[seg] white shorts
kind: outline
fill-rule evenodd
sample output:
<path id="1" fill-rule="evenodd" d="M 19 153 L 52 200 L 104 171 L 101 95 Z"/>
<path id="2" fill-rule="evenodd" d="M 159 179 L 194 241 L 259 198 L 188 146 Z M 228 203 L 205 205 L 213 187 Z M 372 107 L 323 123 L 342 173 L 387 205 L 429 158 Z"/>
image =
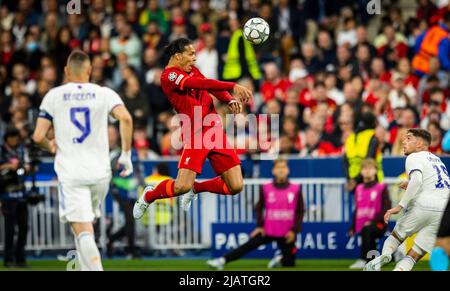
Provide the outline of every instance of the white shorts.
<path id="1" fill-rule="evenodd" d="M 110 182 L 109 178 L 107 181 L 103 181 L 92 185 L 75 185 L 62 182 L 58 183 L 59 205 L 59 215 L 61 223 L 74 222 L 93 222 L 95 218 L 101 217 L 101 211 L 100 206 L 108 192 Z"/>
<path id="2" fill-rule="evenodd" d="M 428 210 L 418 207 L 414 207 L 408 210 L 400 219 L 399 218 L 393 231 L 396 232 L 399 237 L 404 240 L 409 237 L 417 233 L 414 242 L 419 248 L 429 253 L 430 253 L 434 246 L 438 230 L 443 213 L 443 212 Z"/>

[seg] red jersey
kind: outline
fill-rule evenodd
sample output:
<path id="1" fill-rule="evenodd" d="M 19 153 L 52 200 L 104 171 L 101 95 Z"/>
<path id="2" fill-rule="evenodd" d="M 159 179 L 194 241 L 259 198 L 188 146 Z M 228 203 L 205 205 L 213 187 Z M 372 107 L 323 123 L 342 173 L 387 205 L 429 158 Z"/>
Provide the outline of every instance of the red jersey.
<path id="1" fill-rule="evenodd" d="M 229 103 L 234 98 L 226 91 L 233 90 L 235 83 L 229 82 L 223 82 L 205 78 L 196 67 L 192 67 L 190 74 L 178 67 L 168 67 L 163 72 L 161 76 L 161 85 L 163 91 L 176 111 L 190 118 L 191 126 L 191 132 L 186 134 L 185 130 L 190 128 L 182 128 L 182 137 L 184 145 L 178 166 L 179 169 L 184 168 L 191 170 L 199 174 L 201 173 L 204 161 L 208 158 L 215 173 L 219 175 L 240 164 L 240 161 L 236 153 L 235 149 L 228 145 L 225 132 L 223 130 L 221 120 L 216 111 L 210 93 L 221 101 Z M 206 145 L 203 137 L 210 135 L 210 130 L 214 132 L 214 141 L 208 139 Z M 200 137 L 200 148 L 196 147 L 196 139 Z M 218 141 L 218 146 L 213 142 Z M 208 119 L 204 118 L 208 115 Z"/>
<path id="2" fill-rule="evenodd" d="M 163 91 L 178 114 L 183 114 L 190 119 L 192 131 L 190 135 L 192 138 L 192 134 L 211 127 L 218 126 L 222 127 L 222 122 L 216 112 L 211 94 L 218 98 L 219 100 L 227 103 L 234 99 L 231 94 L 226 91 L 233 90 L 235 83 L 229 82 L 223 82 L 211 79 L 207 79 L 196 67 L 192 67 L 191 72 L 187 73 L 179 67 L 166 67 L 161 75 L 161 86 Z M 184 131 L 182 136 L 189 136 Z M 207 119 L 204 118 L 209 115 Z"/>
<path id="3" fill-rule="evenodd" d="M 275 84 L 272 83 L 265 80 L 261 86 L 261 91 L 263 98 L 263 100 L 267 102 L 268 101 L 272 99 L 277 97 L 277 91 L 280 91 L 281 96 L 281 100 L 284 101 L 286 100 L 286 93 L 288 89 L 292 84 L 289 80 L 281 79 Z"/>

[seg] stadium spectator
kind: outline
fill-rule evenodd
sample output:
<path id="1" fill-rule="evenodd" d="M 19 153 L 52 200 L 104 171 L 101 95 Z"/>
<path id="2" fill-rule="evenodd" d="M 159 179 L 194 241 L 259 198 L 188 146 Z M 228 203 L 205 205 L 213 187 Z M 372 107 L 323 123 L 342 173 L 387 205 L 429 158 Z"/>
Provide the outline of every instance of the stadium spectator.
<path id="1" fill-rule="evenodd" d="M 320 69 L 324 69 L 329 65 L 331 65 L 335 63 L 336 59 L 336 47 L 331 36 L 329 31 L 325 30 L 320 30 L 317 36 L 317 40 L 316 40 L 319 51 L 319 57 L 321 64 Z"/>
<path id="2" fill-rule="evenodd" d="M 266 63 L 264 66 L 264 73 L 265 79 L 262 83 L 260 90 L 264 101 L 267 101 L 271 99 L 276 98 L 281 101 L 286 101 L 286 96 L 287 90 L 291 85 L 290 81 L 281 77 L 279 69 L 275 63 Z"/>
<path id="3" fill-rule="evenodd" d="M 329 116 L 313 124 L 324 138 L 329 139 L 331 132 L 333 145 L 339 149 L 339 134 L 335 135 L 339 113 L 348 101 L 354 109 L 352 120 L 357 125 L 363 110 L 372 110 L 382 126 L 391 132 L 390 142 L 385 148 L 393 145 L 396 138 L 396 124 L 406 104 L 417 106 L 422 120 L 421 127 L 425 128 L 430 120 L 438 120 L 444 131 L 450 127 L 448 119 L 449 75 L 446 64 L 450 59 L 438 53 L 429 56 L 427 74 L 417 74 L 413 64 L 414 49 L 422 45 L 430 29 L 448 35 L 448 7 L 436 7 L 429 1 L 419 1 L 416 18 L 401 12 L 402 2 L 389 5 L 386 16 L 373 15 L 377 21 L 369 22 L 372 17 L 360 9 L 361 3 L 318 3 L 308 0 L 299 5 L 287 0 L 279 1 L 276 6 L 266 1 L 251 1 L 247 4 L 234 0 L 224 4 L 219 1 L 181 1 L 179 5 L 153 0 L 141 1 L 95 1 L 89 6 L 82 2 L 82 14 L 59 15 L 66 7 L 57 1 L 41 2 L 35 1 L 28 6 L 24 0 L 12 5 L 6 4 L 0 5 L 0 61 L 1 121 L 7 124 L 12 118 L 18 126 L 28 119 L 23 112 L 10 107 L 23 91 L 28 92 L 32 111 L 38 107 L 44 93 L 63 82 L 63 68 L 67 54 L 76 47 L 91 54 L 93 67 L 92 81 L 124 91 L 131 77 L 138 77 L 143 97 L 149 103 L 146 122 L 151 148 L 158 148 L 167 128 L 158 116 L 170 108 L 159 86 L 159 73 L 168 60 L 162 51 L 171 34 L 182 34 L 192 37 L 198 49 L 198 64 L 203 73 L 211 77 L 228 75 L 229 79 L 237 80 L 246 76 L 255 81 L 260 79 L 260 71 L 265 63 L 270 65 L 263 84 L 254 84 L 255 99 L 248 109 L 250 113 L 263 112 L 288 114 L 296 118 L 300 131 L 308 127 L 309 111 L 302 109 L 324 95 L 336 103 L 336 112 L 330 122 Z M 271 30 L 269 38 L 263 45 L 248 45 L 239 32 L 243 22 L 253 16 L 260 16 L 269 23 Z M 442 90 L 444 98 L 439 115 L 436 111 L 432 96 L 436 90 Z M 279 104 L 266 102 L 270 96 L 281 94 L 276 92 L 282 92 Z M 325 94 L 322 89 L 313 85 L 325 83 Z M 295 103 L 297 98 L 298 109 L 286 105 Z M 445 47 L 447 43 L 444 39 L 439 47 Z M 277 64 L 278 72 L 274 67 L 272 63 Z"/>
<path id="4" fill-rule="evenodd" d="M 354 47 L 355 46 L 357 42 L 356 31 L 356 23 L 354 18 L 345 18 L 344 21 L 344 26 L 342 30 L 338 33 L 337 38 L 337 46 L 346 45 L 350 47 Z"/>
<path id="5" fill-rule="evenodd" d="M 133 76 L 125 81 L 124 88 L 119 93 L 126 107 L 130 113 L 133 118 L 133 124 L 147 124 L 147 119 L 150 112 L 149 101 L 147 97 L 141 89 L 141 86 L 137 77 Z"/>
<path id="6" fill-rule="evenodd" d="M 118 31 L 119 35 L 111 39 L 110 45 L 112 54 L 116 56 L 121 53 L 125 53 L 127 57 L 128 64 L 133 66 L 138 69 L 141 67 L 142 44 L 140 40 L 135 33 L 133 33 L 132 29 L 130 24 L 125 24 L 122 29 Z"/>
<path id="7" fill-rule="evenodd" d="M 244 40 L 243 32 L 241 28 L 240 20 L 236 18 L 230 17 L 229 24 L 232 34 L 230 38 L 227 53 L 227 57 L 224 66 L 222 76 L 224 80 L 235 81 L 243 77 L 249 77 L 256 81 L 261 78 L 261 73 L 257 63 L 256 55 L 252 46 L 250 43 Z"/>
<path id="8" fill-rule="evenodd" d="M 413 67 L 419 75 L 429 74 L 430 68 L 430 64 L 429 62 L 431 57 L 437 57 L 439 61 L 441 68 L 446 71 L 450 70 L 450 41 L 448 37 L 450 30 L 450 12 L 447 12 L 439 25 L 435 25 L 424 32 L 417 38 L 414 49 L 415 51 L 415 55 L 412 61 L 412 65 Z"/>
<path id="9" fill-rule="evenodd" d="M 209 23 L 212 27 L 212 31 L 216 33 L 217 29 L 216 25 L 220 17 L 218 12 L 210 8 L 210 1 L 208 0 L 200 0 L 198 4 L 198 8 L 197 12 L 192 15 L 191 14 L 190 20 L 195 27 L 197 28 L 199 34 L 200 32 L 201 34 L 201 25 L 205 23 Z"/>
<path id="10" fill-rule="evenodd" d="M 139 23 L 141 26 L 142 31 L 145 31 L 149 22 L 154 21 L 157 23 L 160 28 L 162 33 L 166 33 L 168 30 L 169 18 L 169 14 L 167 10 L 159 6 L 159 0 L 148 0 L 146 8 L 141 13 L 139 19 Z"/>
<path id="11" fill-rule="evenodd" d="M 448 109 L 448 102 L 445 101 L 444 91 L 439 88 L 434 88 L 429 91 L 429 101 L 423 105 L 422 110 L 422 120 L 420 124 L 422 128 L 426 128 L 430 121 L 434 121 L 438 122 L 443 129 L 450 129 L 450 119 L 447 113 Z"/>
<path id="12" fill-rule="evenodd" d="M 114 245 L 115 242 L 125 237 L 127 238 L 127 248 L 126 253 L 128 257 L 134 259 L 139 257 L 135 243 L 135 221 L 132 213 L 133 206 L 137 198 L 137 194 L 139 182 L 137 178 L 139 174 L 139 167 L 134 166 L 136 173 L 128 177 L 122 177 L 118 174 L 122 171 L 118 167 L 118 160 L 121 152 L 120 143 L 120 139 L 118 130 L 114 125 L 108 126 L 108 134 L 110 149 L 111 167 L 113 171 L 113 177 L 111 182 L 110 191 L 111 195 L 117 202 L 125 218 L 125 224 L 115 232 L 108 235 L 107 249 L 106 250 L 107 256 L 111 258 L 115 254 Z M 134 153 L 134 164 L 137 160 L 136 153 Z M 111 229 L 115 225 L 110 225 Z"/>
<path id="13" fill-rule="evenodd" d="M 443 151 L 442 146 L 443 131 L 438 122 L 434 121 L 433 121 L 428 124 L 426 128 L 431 135 L 431 142 L 428 150 L 436 155 L 442 155 Z"/>
<path id="14" fill-rule="evenodd" d="M 360 258 L 348 268 L 353 269 L 363 269 L 368 261 L 372 258 L 369 252 L 377 249 L 377 239 L 382 238 L 387 230 L 387 225 L 384 221 L 384 215 L 391 207 L 391 203 L 388 188 L 386 184 L 378 182 L 377 176 L 378 168 L 377 162 L 373 159 L 366 159 L 361 162 L 361 170 L 362 182 L 356 186 L 355 193 L 355 210 L 353 214 L 352 225 L 348 235 L 352 236 L 359 234 L 362 240 Z"/>
<path id="15" fill-rule="evenodd" d="M 295 258 L 297 251 L 295 244 L 297 234 L 301 231 L 301 227 L 304 213 L 304 206 L 301 187 L 300 185 L 289 182 L 288 178 L 289 174 L 289 169 L 287 160 L 280 158 L 274 161 L 274 165 L 272 169 L 272 173 L 274 177 L 273 181 L 261 187 L 259 200 L 255 207 L 257 228 L 250 234 L 250 238 L 245 244 L 217 259 L 210 260 L 206 263 L 211 267 L 219 269 L 223 269 L 224 265 L 236 260 L 240 258 L 244 255 L 260 246 L 276 241 L 281 250 L 281 254 L 275 256 L 272 261 L 268 263 L 268 268 L 279 267 L 291 267 L 295 266 Z"/>
<path id="16" fill-rule="evenodd" d="M 378 165 L 377 177 L 380 182 L 383 180 L 382 159 L 382 155 L 378 148 L 378 141 L 375 135 L 376 122 L 376 118 L 371 112 L 367 112 L 361 115 L 361 120 L 357 126 L 354 133 L 350 134 L 345 143 L 345 149 L 344 166 L 347 178 L 347 189 L 349 192 L 353 192 L 357 184 L 361 183 L 362 179 L 360 174 L 361 170 L 361 164 L 362 160 L 369 158 L 375 159 Z"/>
<path id="17" fill-rule="evenodd" d="M 311 74 L 315 74 L 321 68 L 321 64 L 319 59 L 317 55 L 317 50 L 316 46 L 312 43 L 303 43 L 301 47 L 301 52 L 302 60 L 306 70 Z"/>
<path id="18" fill-rule="evenodd" d="M 219 58 L 218 53 L 216 49 L 216 42 L 215 35 L 211 32 L 206 32 L 203 34 L 203 38 L 205 46 L 203 49 L 198 52 L 197 57 L 196 65 L 205 77 L 214 79 L 218 79 L 218 66 Z"/>
<path id="19" fill-rule="evenodd" d="M 4 266 L 8 268 L 15 266 L 22 268 L 27 268 L 25 246 L 27 241 L 28 225 L 28 204 L 26 199 L 25 186 L 25 173 L 29 168 L 25 163 L 25 149 L 19 131 L 15 128 L 9 127 L 6 131 L 3 137 L 4 142 L 0 152 L 0 169 L 2 173 L 0 180 L 0 195 L 1 207 L 5 225 L 4 232 Z M 17 239 L 15 242 L 16 226 L 18 227 Z"/>

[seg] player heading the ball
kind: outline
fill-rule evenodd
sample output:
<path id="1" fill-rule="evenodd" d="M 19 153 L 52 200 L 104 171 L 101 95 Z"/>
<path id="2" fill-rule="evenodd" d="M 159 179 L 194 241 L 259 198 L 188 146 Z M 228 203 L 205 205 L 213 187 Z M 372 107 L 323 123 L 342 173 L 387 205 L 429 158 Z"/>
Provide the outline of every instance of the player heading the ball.
<path id="1" fill-rule="evenodd" d="M 228 195 L 240 193 L 243 187 L 243 178 L 239 159 L 234 148 L 227 143 L 226 135 L 222 127 L 222 122 L 216 111 L 211 94 L 221 101 L 227 104 L 232 113 L 237 114 L 242 111 L 242 103 L 248 102 L 252 96 L 252 92 L 246 88 L 233 82 L 224 82 L 207 78 L 194 66 L 196 59 L 196 52 L 192 42 L 184 37 L 173 41 L 165 48 L 165 52 L 171 57 L 161 76 L 161 84 L 163 91 L 178 114 L 184 116 L 185 121 L 193 125 L 182 131 L 183 151 L 178 164 L 178 174 L 176 180 L 170 179 L 166 180 L 157 185 L 154 190 L 151 186 L 145 188 L 143 194 L 134 205 L 134 219 L 140 219 L 144 214 L 150 204 L 157 199 L 168 198 L 183 195 L 182 205 L 185 210 L 189 209 L 192 200 L 196 197 L 196 193 L 207 192 Z M 208 158 L 217 177 L 203 182 L 195 182 L 196 175 L 201 173 L 206 158 Z M 218 144 L 207 139 L 210 130 L 214 130 L 215 139 L 219 139 L 223 142 Z M 207 116 L 210 121 L 208 126 L 203 125 L 203 122 L 195 122 L 195 120 Z M 201 140 L 200 145 L 196 144 L 195 140 Z M 237 99 L 232 96 L 229 91 L 233 92 Z"/>

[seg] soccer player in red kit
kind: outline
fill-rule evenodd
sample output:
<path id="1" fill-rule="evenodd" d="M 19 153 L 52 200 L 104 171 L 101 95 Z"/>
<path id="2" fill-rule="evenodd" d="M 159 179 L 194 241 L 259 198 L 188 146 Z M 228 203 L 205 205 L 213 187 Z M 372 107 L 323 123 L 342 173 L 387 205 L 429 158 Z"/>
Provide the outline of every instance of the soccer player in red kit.
<path id="1" fill-rule="evenodd" d="M 180 38 L 170 43 L 166 48 L 166 52 L 170 57 L 169 63 L 161 75 L 161 84 L 163 91 L 178 114 L 188 118 L 190 126 L 183 126 L 185 121 L 181 117 L 182 127 L 182 133 L 183 151 L 178 164 L 178 174 L 176 180 L 170 179 L 161 182 L 153 189 L 152 185 L 146 187 L 143 194 L 134 205 L 133 213 L 136 220 L 141 218 L 150 204 L 157 199 L 168 198 L 183 195 L 182 204 L 183 208 L 187 210 L 196 194 L 202 192 L 208 192 L 226 195 L 241 193 L 243 186 L 243 180 L 240 162 L 235 150 L 226 141 L 226 136 L 220 118 L 215 110 L 211 94 L 221 101 L 227 103 L 231 112 L 238 115 L 242 110 L 242 103 L 248 102 L 252 96 L 252 92 L 244 87 L 232 82 L 224 82 L 205 78 L 194 65 L 196 60 L 196 53 L 191 40 Z M 217 175 L 215 178 L 202 182 L 195 182 L 196 175 L 201 173 L 203 164 L 207 157 L 210 161 L 213 169 Z M 213 131 L 215 141 L 211 142 L 205 140 L 211 134 L 207 131 Z M 232 91 L 239 100 L 235 99 L 228 91 Z"/>

